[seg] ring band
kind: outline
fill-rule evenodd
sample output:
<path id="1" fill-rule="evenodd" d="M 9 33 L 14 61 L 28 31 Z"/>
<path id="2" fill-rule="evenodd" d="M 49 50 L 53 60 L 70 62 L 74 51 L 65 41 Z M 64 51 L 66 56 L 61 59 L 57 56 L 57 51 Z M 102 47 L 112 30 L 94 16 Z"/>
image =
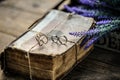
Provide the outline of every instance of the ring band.
<path id="1" fill-rule="evenodd" d="M 39 33 L 38 33 L 35 38 L 40 46 L 42 46 L 42 45 L 47 43 L 48 42 L 48 38 L 45 34 Z M 44 39 L 45 37 L 46 41 Z"/>
<path id="2" fill-rule="evenodd" d="M 59 37 L 55 35 L 56 36 L 51 36 L 51 40 L 55 43 L 57 43 L 59 39 Z M 56 39 L 55 40 L 55 38 L 56 38 Z"/>
<path id="3" fill-rule="evenodd" d="M 66 36 L 60 36 L 59 38 L 59 42 L 63 45 L 65 45 L 68 41 L 67 37 Z M 63 38 L 61 37 L 65 38 L 63 40 L 66 42 L 64 43 L 61 39 Z"/>

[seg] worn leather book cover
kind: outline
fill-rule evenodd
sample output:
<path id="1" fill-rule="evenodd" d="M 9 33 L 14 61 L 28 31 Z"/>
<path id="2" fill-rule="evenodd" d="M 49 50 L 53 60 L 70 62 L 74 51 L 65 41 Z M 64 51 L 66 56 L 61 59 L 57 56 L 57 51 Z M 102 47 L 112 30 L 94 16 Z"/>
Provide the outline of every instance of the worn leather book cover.
<path id="1" fill-rule="evenodd" d="M 40 80 L 57 80 L 62 79 L 62 77 L 66 75 L 74 66 L 84 58 L 93 47 L 91 45 L 88 49 L 84 50 L 84 45 L 81 49 L 80 46 L 80 44 L 84 36 L 76 37 L 69 35 L 69 32 L 78 32 L 86 30 L 89 30 L 94 22 L 95 21 L 91 18 L 85 17 L 75 14 L 63 12 L 62 11 L 52 10 L 40 21 L 39 21 L 29 29 L 22 35 L 14 41 L 7 47 L 2 55 L 3 55 L 2 68 L 3 66 L 4 71 L 16 73 L 21 74 L 25 76 L 29 76 L 30 79 L 33 80 L 36 78 L 37 78 Z"/>

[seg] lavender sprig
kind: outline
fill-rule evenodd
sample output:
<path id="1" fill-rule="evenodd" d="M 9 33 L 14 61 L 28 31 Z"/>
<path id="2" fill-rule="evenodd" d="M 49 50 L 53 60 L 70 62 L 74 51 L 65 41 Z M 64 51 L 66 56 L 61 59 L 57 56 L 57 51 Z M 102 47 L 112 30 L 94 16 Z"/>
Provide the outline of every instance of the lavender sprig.
<path id="1" fill-rule="evenodd" d="M 84 44 L 92 37 L 90 36 L 86 36 L 82 41 L 80 45 L 80 47 L 84 46 Z"/>
<path id="2" fill-rule="evenodd" d="M 75 12 L 71 7 L 70 7 L 66 5 L 64 5 L 64 7 L 67 11 L 72 12 L 76 13 Z"/>
<path id="3" fill-rule="evenodd" d="M 86 35 L 91 36 L 98 35 L 102 33 L 110 30 L 111 28 L 112 30 L 112 26 L 108 24 L 104 24 L 106 25 L 95 26 L 97 27 L 95 29 L 91 29 L 87 31 L 75 32 L 69 32 L 70 35 L 77 37 L 85 36 Z"/>
<path id="4" fill-rule="evenodd" d="M 115 24 L 120 23 L 120 20 L 103 20 L 96 22 L 97 25 L 106 24 L 110 23 Z"/>
<path id="5" fill-rule="evenodd" d="M 98 25 L 105 24 L 107 24 L 111 22 L 111 20 L 102 20 L 95 23 Z"/>
<path id="6" fill-rule="evenodd" d="M 108 0 L 78 0 L 80 4 L 86 5 L 91 7 L 94 8 L 107 8 L 116 10 L 120 10 L 120 0 L 110 0 L 112 1 Z"/>
<path id="7" fill-rule="evenodd" d="M 84 5 L 87 5 L 91 7 L 97 7 L 99 5 L 104 5 L 106 4 L 102 2 L 101 4 L 99 0 L 79 0 L 79 4 L 80 3 Z"/>
<path id="8" fill-rule="evenodd" d="M 114 25 L 110 25 L 112 28 L 109 29 L 109 31 L 104 32 L 99 35 L 100 36 L 95 36 L 90 40 L 89 40 L 84 49 L 87 49 L 88 48 L 93 44 L 101 37 L 106 34 L 112 31 L 112 30 L 116 30 L 114 29 L 119 28 Z"/>
<path id="9" fill-rule="evenodd" d="M 85 46 L 85 50 L 86 49 L 90 46 L 103 35 L 108 33 L 115 29 L 120 28 L 120 14 L 118 11 L 116 14 L 115 10 L 119 9 L 120 11 L 120 0 L 112 0 L 114 1 L 106 0 L 79 0 L 80 4 L 80 6 L 76 5 L 78 6 L 73 6 L 71 7 L 67 6 L 65 7 L 69 12 L 73 12 L 80 15 L 87 17 L 91 17 L 95 19 L 96 21 L 96 25 L 94 29 L 90 29 L 89 31 L 75 32 L 71 32 L 68 34 L 75 36 L 75 37 L 86 36 L 86 37 L 82 42 L 81 44 L 83 45 L 88 41 L 87 45 Z"/>
<path id="10" fill-rule="evenodd" d="M 96 17 L 101 18 L 108 18 L 109 16 L 113 16 L 108 13 L 112 13 L 105 10 L 101 9 L 103 10 L 99 9 L 101 10 L 95 9 L 85 9 L 81 7 L 77 8 L 79 7 L 73 7 L 65 6 L 65 9 L 70 12 L 74 12 L 81 15 L 88 17 L 98 18 Z M 104 11 L 104 12 L 103 13 L 103 11 Z"/>
<path id="11" fill-rule="evenodd" d="M 86 50 L 88 48 L 92 45 L 93 45 L 94 42 L 95 44 L 96 39 L 97 41 L 99 37 L 94 37 L 90 40 L 89 41 L 85 46 L 84 49 Z"/>

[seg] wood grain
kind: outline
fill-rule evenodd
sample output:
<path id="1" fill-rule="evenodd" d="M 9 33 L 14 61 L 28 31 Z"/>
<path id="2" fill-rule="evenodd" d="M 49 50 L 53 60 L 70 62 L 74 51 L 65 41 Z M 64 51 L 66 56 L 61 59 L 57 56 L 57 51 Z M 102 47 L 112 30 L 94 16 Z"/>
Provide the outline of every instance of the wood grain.
<path id="1" fill-rule="evenodd" d="M 99 48 L 96 47 L 88 57 L 76 66 L 72 72 L 66 76 L 63 80 L 120 80 L 120 55 L 119 53 L 114 52 Z"/>
<path id="2" fill-rule="evenodd" d="M 8 7 L 11 8 L 9 7 L 14 8 L 15 8 L 19 10 L 27 11 L 31 13 L 35 13 L 39 15 L 43 14 L 41 15 L 43 15 L 50 10 L 56 6 L 58 6 L 56 5 L 62 1 L 63 0 L 17 0 L 19 1 L 15 0 L 4 0 L 6 1 L 2 2 L 2 6 Z"/>
<path id="3" fill-rule="evenodd" d="M 0 13 L 0 19 L 1 17 L 0 22 L 0 32 L 7 33 L 5 34 L 11 35 L 16 37 L 20 36 L 23 32 L 25 32 L 30 25 L 36 20 L 42 16 L 43 15 L 34 15 L 30 13 L 26 12 L 22 12 L 18 10 L 14 9 L 4 8 L 6 7 L 0 7 L 1 12 Z"/>
<path id="4" fill-rule="evenodd" d="M 8 44 L 14 40 L 16 38 L 10 35 L 7 35 L 3 33 L 0 32 L 0 53 L 4 51 L 4 47 L 5 49 L 7 45 L 10 45 Z"/>
<path id="5" fill-rule="evenodd" d="M 120 71 L 119 73 L 120 69 L 119 70 L 120 66 L 120 53 L 113 52 L 99 48 L 95 48 L 91 53 L 86 59 L 81 62 L 83 63 L 78 64 L 78 66 L 71 71 L 70 74 L 69 74 L 63 79 L 61 80 L 120 80 Z M 37 15 L 38 13 L 38 18 L 41 14 L 42 15 L 42 12 L 39 11 L 41 10 L 38 10 L 38 6 L 35 4 L 35 7 L 33 8 L 24 9 L 24 7 L 29 6 L 33 7 L 31 6 L 33 5 L 26 5 L 23 7 L 21 9 L 22 4 L 16 7 L 16 6 L 12 6 L 11 3 L 10 1 L 14 1 L 12 0 L 4 0 L 3 1 L 7 1 L 4 3 L 2 1 L 2 6 L 1 4 L 0 6 L 4 7 L 1 11 L 0 9 L 0 13 L 4 12 L 6 11 L 3 10 L 7 10 L 10 9 L 11 12 L 11 9 L 16 9 L 12 12 L 16 12 L 15 11 L 22 13 L 21 12 L 25 13 L 24 12 L 28 14 L 32 14 L 31 15 L 30 17 L 36 15 Z M 15 39 L 16 38 L 10 35 L 11 34 L 4 33 L 5 31 L 4 32 L 0 32 L 0 48 L 2 52 L 4 48 L 4 47 L 8 45 L 10 43 L 9 40 L 11 41 Z M 6 76 L 0 68 L 0 80 L 28 80 L 28 77 L 27 79 L 23 76 L 19 75 L 15 73 L 16 74 L 9 74 L 9 72 Z M 22 0 L 24 2 L 21 3 L 26 4 L 27 4 L 28 0 L 24 0 Z M 3 13 L 6 16 L 8 16 L 14 13 L 9 12 L 9 14 L 7 14 Z M 20 2 L 21 0 L 15 0 L 13 0 L 16 2 L 12 2 L 12 3 L 16 3 L 16 5 L 17 5 L 17 1 Z M 33 3 L 30 4 L 33 4 L 34 3 L 35 0 L 29 0 L 29 1 L 33 2 Z M 72 3 L 74 3 L 78 0 L 72 0 Z M 11 20 L 15 21 L 13 17 Z M 10 2 L 10 4 L 11 5 L 6 5 L 9 4 L 9 3 L 6 2 L 8 2 Z M 31 25 L 34 21 L 29 24 Z M 7 30 L 9 28 L 7 27 L 8 28 L 3 30 Z M 11 22 L 15 24 L 17 23 L 13 22 Z M 6 6 L 8 9 L 5 9 Z M 8 25 L 11 26 L 8 24 L 5 25 L 8 26 Z M 64 7 L 60 7 L 61 9 Z M 2 16 L 3 18 L 4 16 L 3 14 Z M 13 36 L 17 36 L 19 35 L 15 35 Z M 5 19 L 4 22 L 2 23 L 5 23 Z M 27 28 L 27 26 L 24 27 Z M 1 25 L 0 28 L 2 27 Z M 37 7 L 36 9 L 36 5 Z M 39 15 L 38 12 L 39 13 L 40 13 Z M 24 18 L 23 16 L 22 18 Z M 20 32 L 19 34 L 21 34 Z M 35 10 L 32 10 L 33 9 Z M 0 16 L 1 18 L 1 15 Z M 28 26 L 29 28 L 29 25 Z"/>

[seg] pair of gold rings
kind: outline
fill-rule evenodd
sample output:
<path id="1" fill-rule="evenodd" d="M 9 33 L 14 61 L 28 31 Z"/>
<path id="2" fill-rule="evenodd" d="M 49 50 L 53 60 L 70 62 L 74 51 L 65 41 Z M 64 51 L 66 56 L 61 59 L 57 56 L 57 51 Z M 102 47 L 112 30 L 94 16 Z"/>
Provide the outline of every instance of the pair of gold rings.
<path id="1" fill-rule="evenodd" d="M 63 45 L 66 45 L 67 42 L 74 43 L 74 42 L 68 40 L 68 39 L 65 35 L 61 36 L 58 36 L 54 35 L 50 37 L 52 41 L 52 42 Z M 40 47 L 41 46 L 44 44 L 48 43 L 48 38 L 45 34 L 39 33 L 35 36 L 35 38 L 37 41 Z"/>

